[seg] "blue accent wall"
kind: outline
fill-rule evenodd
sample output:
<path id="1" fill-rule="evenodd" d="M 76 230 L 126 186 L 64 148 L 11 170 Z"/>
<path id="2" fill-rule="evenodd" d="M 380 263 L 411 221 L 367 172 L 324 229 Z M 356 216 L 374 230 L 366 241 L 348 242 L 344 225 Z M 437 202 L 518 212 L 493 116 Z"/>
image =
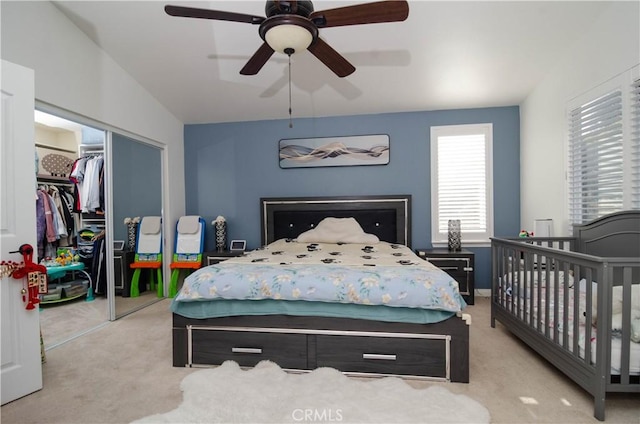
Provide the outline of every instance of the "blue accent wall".
<path id="1" fill-rule="evenodd" d="M 122 240 L 127 241 L 127 228 L 123 222 L 126 217 L 160 216 L 162 212 L 162 190 L 161 183 L 162 179 L 161 154 L 159 149 L 118 134 L 112 133 L 112 157 L 114 158 L 112 166 L 113 204 L 113 212 L 114 240 Z"/>
<path id="2" fill-rule="evenodd" d="M 520 132 L 519 107 L 508 107 L 400 113 L 338 117 L 295 119 L 293 128 L 288 128 L 288 120 L 185 125 L 185 148 L 186 214 L 203 216 L 207 223 L 206 250 L 214 250 L 215 244 L 211 221 L 220 214 L 227 219 L 229 239 L 245 239 L 249 250 L 260 246 L 260 220 L 259 201 L 261 197 L 376 195 L 385 194 L 412 194 L 412 243 L 414 248 L 431 246 L 430 172 L 430 126 L 484 123 L 493 123 L 494 209 L 494 231 L 496 236 L 517 236 L 520 223 Z M 364 135 L 368 134 L 388 134 L 390 139 L 390 160 L 389 165 L 280 169 L 278 159 L 278 147 L 280 139 Z M 476 254 L 476 288 L 490 288 L 490 247 L 471 248 Z"/>

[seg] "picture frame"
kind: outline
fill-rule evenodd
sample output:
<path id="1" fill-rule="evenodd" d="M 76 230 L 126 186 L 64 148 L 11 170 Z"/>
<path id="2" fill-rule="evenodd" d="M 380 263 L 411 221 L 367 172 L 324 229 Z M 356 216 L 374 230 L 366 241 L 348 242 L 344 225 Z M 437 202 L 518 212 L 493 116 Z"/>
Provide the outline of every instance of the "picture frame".
<path id="1" fill-rule="evenodd" d="M 330 167 L 338 166 L 385 165 L 389 163 L 390 153 L 390 147 L 389 136 L 385 134 L 369 135 L 334 137 L 287 139 L 280 139 L 279 144 L 279 164 L 281 168 Z"/>
<path id="2" fill-rule="evenodd" d="M 229 250 L 233 252 L 238 251 L 245 251 L 246 247 L 246 240 L 231 240 Z"/>

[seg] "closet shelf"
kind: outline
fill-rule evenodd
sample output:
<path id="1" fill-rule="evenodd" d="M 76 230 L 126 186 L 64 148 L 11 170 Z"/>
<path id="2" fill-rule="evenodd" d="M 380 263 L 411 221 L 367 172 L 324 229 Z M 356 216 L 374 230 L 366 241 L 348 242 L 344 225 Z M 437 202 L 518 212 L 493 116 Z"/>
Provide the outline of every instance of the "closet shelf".
<path id="1" fill-rule="evenodd" d="M 70 181 L 68 177 L 62 177 L 54 176 L 43 174 L 37 174 L 36 177 L 38 182 L 60 182 L 70 184 Z"/>

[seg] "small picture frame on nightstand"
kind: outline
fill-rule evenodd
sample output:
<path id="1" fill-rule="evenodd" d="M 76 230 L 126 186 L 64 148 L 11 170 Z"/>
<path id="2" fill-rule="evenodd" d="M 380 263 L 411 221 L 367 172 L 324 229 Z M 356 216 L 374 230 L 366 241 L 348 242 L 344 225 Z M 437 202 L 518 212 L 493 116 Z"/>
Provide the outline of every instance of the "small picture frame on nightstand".
<path id="1" fill-rule="evenodd" d="M 246 248 L 246 240 L 232 240 L 230 244 L 230 251 L 235 252 L 240 251 L 244 252 Z"/>

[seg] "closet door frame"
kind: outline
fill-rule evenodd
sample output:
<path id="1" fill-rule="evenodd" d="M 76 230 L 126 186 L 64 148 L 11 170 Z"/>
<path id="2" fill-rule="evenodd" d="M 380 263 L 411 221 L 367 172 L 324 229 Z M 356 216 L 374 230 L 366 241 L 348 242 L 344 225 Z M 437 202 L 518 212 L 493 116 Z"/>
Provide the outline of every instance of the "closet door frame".
<path id="1" fill-rule="evenodd" d="M 161 171 L 161 199 L 162 232 L 166 235 L 171 229 L 164 218 L 164 211 L 166 207 L 166 182 L 164 177 L 167 167 L 166 146 L 156 141 L 78 114 L 44 102 L 36 100 L 34 109 L 97 129 L 105 131 L 104 160 L 105 160 L 104 171 L 105 178 L 104 185 L 104 191 L 106 210 L 105 226 L 106 232 L 105 239 L 106 247 L 106 264 L 114 264 L 113 241 L 114 228 L 113 215 L 113 193 L 112 174 L 113 170 L 112 143 L 112 134 L 115 133 L 158 149 L 160 154 Z M 107 320 L 113 321 L 150 305 L 156 302 L 151 302 L 120 315 L 116 315 L 115 298 L 115 274 L 113 266 L 107 266 L 106 272 L 107 276 L 108 303 Z M 166 283 L 169 270 L 168 261 L 163 262 L 163 298 L 155 298 L 158 302 L 168 296 L 168 288 Z M 166 241 L 167 237 L 163 237 L 163 252 L 167 252 L 166 247 Z"/>

